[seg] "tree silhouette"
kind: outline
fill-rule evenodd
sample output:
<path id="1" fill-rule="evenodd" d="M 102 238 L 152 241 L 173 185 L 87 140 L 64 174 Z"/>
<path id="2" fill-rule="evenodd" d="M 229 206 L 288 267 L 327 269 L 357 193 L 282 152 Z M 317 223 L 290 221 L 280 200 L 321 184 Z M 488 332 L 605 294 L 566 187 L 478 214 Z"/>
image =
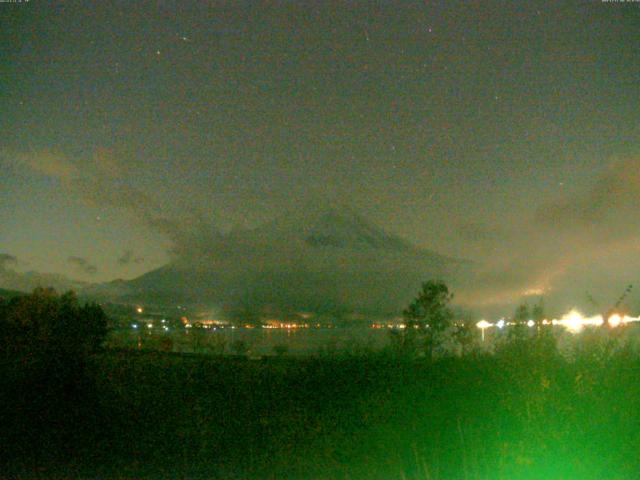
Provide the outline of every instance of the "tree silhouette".
<path id="1" fill-rule="evenodd" d="M 72 291 L 59 296 L 53 289 L 37 288 L 32 294 L 14 298 L 0 305 L 0 337 L 3 353 L 7 355 L 22 355 L 39 359 L 42 358 L 57 359 L 76 357 L 83 357 L 99 348 L 105 338 L 107 331 L 107 318 L 101 307 L 96 304 L 80 305 L 77 296 Z"/>
<path id="2" fill-rule="evenodd" d="M 529 312 L 529 308 L 528 304 L 524 303 L 517 307 L 515 312 L 514 315 L 514 321 L 517 322 L 522 323 L 526 323 L 529 319 L 530 315 Z"/>
<path id="3" fill-rule="evenodd" d="M 543 299 L 541 298 L 538 303 L 533 306 L 531 310 L 531 316 L 536 325 L 538 336 L 547 336 L 552 335 L 552 330 L 549 325 L 544 325 L 545 314 L 544 307 Z"/>
<path id="4" fill-rule="evenodd" d="M 514 313 L 513 319 L 515 324 L 508 331 L 508 336 L 510 340 L 519 341 L 524 340 L 527 336 L 527 323 L 530 318 L 529 306 L 525 302 L 517 307 Z"/>
<path id="5" fill-rule="evenodd" d="M 453 297 L 445 283 L 439 280 L 430 280 L 422 284 L 422 288 L 418 295 L 408 307 L 403 312 L 406 328 L 405 336 L 407 346 L 411 345 L 414 333 L 422 338 L 425 351 L 428 357 L 432 358 L 434 348 L 441 340 L 442 335 L 451 325 L 453 314 L 449 305 Z"/>
<path id="6" fill-rule="evenodd" d="M 453 331 L 453 337 L 458 344 L 460 345 L 461 349 L 461 354 L 464 355 L 468 353 L 474 342 L 473 323 L 469 321 L 460 321 L 455 327 Z"/>
<path id="7" fill-rule="evenodd" d="M 540 325 L 544 319 L 545 317 L 544 306 L 543 301 L 541 298 L 538 303 L 533 306 L 531 310 L 531 316 L 534 321 L 538 324 Z"/>
<path id="8" fill-rule="evenodd" d="M 0 425 L 11 421 L 15 428 L 45 438 L 59 449 L 65 448 L 79 431 L 78 426 L 87 422 L 98 421 L 99 403 L 88 362 L 89 354 L 97 350 L 105 338 L 107 330 L 107 319 L 101 307 L 95 304 L 81 305 L 73 292 L 58 295 L 53 289 L 38 288 L 31 294 L 0 301 L 0 404 L 15 406 L 10 410 L 0 412 Z M 35 416 L 28 412 L 39 412 Z"/>

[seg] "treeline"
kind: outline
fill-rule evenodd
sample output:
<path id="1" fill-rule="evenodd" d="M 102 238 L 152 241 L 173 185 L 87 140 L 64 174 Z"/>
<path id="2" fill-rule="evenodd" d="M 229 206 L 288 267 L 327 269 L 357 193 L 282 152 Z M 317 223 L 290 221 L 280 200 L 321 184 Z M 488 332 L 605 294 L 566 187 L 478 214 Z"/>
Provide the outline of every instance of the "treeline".
<path id="1" fill-rule="evenodd" d="M 58 295 L 54 290 L 38 288 L 32 294 L 11 296 L 0 300 L 0 407 L 0 445 L 0 460 L 9 461 L 13 458 L 30 458 L 31 453 L 54 455 L 64 455 L 74 443 L 72 437 L 79 432 L 76 428 L 95 416 L 97 400 L 93 377 L 88 368 L 89 359 L 100 347 L 107 333 L 107 318 L 100 306 L 95 304 L 81 304 L 73 292 Z"/>
<path id="2" fill-rule="evenodd" d="M 578 336 L 572 356 L 559 355 L 551 330 L 506 334 L 492 355 L 470 347 L 460 357 L 440 353 L 445 332 L 458 332 L 450 311 L 451 293 L 440 282 L 428 282 L 405 314 L 406 320 L 416 322 L 392 349 L 289 359 L 286 355 L 258 360 L 148 352 L 109 351 L 100 348 L 108 322 L 97 305 L 81 305 L 73 294 L 60 295 L 41 289 L 28 296 L 4 301 L 0 305 L 2 340 L 0 438 L 0 476 L 27 478 L 192 478 L 254 480 L 281 478 L 379 480 L 517 480 L 549 478 L 591 480 L 640 478 L 640 429 L 640 382 L 640 356 L 634 346 L 588 331 Z"/>
<path id="3" fill-rule="evenodd" d="M 452 306 L 453 294 L 442 280 L 430 280 L 423 283 L 418 295 L 403 312 L 405 329 L 391 331 L 391 350 L 399 354 L 413 356 L 423 356 L 432 361 L 435 357 L 447 356 L 455 352 L 462 355 L 478 351 L 478 330 L 475 319 L 455 314 Z M 505 348 L 541 348 L 547 352 L 555 350 L 555 340 L 551 324 L 543 322 L 545 316 L 542 300 L 530 308 L 527 304 L 520 304 L 515 311 L 506 338 L 494 345 L 498 350 Z"/>
<path id="4" fill-rule="evenodd" d="M 81 305 L 75 293 L 71 292 L 59 295 L 52 289 L 37 288 L 31 295 L 14 296 L 0 301 L 0 354 L 6 358 L 29 358 L 34 361 L 47 359 L 59 361 L 64 361 L 85 356 L 100 347 L 107 333 L 107 318 L 101 307 L 94 303 Z"/>

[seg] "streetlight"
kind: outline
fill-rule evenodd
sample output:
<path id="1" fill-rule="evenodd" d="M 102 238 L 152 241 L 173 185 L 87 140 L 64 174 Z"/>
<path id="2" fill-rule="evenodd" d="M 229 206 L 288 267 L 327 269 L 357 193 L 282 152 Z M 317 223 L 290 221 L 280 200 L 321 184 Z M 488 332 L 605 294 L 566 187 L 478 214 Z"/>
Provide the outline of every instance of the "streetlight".
<path id="1" fill-rule="evenodd" d="M 492 324 L 484 319 L 478 322 L 477 322 L 476 326 L 481 329 L 482 341 L 483 343 L 485 340 L 485 330 L 488 328 L 492 326 Z"/>

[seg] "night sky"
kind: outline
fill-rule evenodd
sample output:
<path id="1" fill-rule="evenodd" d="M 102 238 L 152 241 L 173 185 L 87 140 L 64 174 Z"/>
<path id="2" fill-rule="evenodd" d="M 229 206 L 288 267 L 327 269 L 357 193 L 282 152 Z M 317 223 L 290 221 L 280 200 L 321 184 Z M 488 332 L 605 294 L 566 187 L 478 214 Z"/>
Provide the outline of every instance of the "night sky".
<path id="1" fill-rule="evenodd" d="M 284 210 L 322 198 L 351 207 L 378 225 L 416 245 L 477 263 L 478 275 L 460 294 L 468 302 L 486 306 L 535 295 L 558 296 L 558 302 L 583 303 L 585 290 L 607 302 L 640 274 L 640 4 L 593 1 L 539 2 L 54 2 L 33 0 L 21 3 L 0 3 L 0 274 L 5 286 L 26 271 L 46 272 L 91 282 L 134 277 L 170 261 L 169 250 L 188 245 L 193 235 L 258 225 Z"/>

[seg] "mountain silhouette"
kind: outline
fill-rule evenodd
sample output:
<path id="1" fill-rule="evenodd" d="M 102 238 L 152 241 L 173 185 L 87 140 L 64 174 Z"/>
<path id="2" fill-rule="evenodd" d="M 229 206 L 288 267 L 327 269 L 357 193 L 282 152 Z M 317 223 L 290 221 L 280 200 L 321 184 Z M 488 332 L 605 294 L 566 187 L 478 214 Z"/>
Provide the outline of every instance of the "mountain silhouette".
<path id="1" fill-rule="evenodd" d="M 280 314 L 301 311 L 338 316 L 355 312 L 372 315 L 397 315 L 419 288 L 421 282 L 429 278 L 451 278 L 464 266 L 464 262 L 413 246 L 410 242 L 389 233 L 349 209 L 320 206 L 281 215 L 269 222 L 252 229 L 237 230 L 211 239 L 206 250 L 198 249 L 197 254 L 180 256 L 168 264 L 130 281 L 119 281 L 93 287 L 89 293 L 95 296 L 122 301 L 161 304 L 194 304 L 216 306 L 227 312 L 273 312 Z"/>

